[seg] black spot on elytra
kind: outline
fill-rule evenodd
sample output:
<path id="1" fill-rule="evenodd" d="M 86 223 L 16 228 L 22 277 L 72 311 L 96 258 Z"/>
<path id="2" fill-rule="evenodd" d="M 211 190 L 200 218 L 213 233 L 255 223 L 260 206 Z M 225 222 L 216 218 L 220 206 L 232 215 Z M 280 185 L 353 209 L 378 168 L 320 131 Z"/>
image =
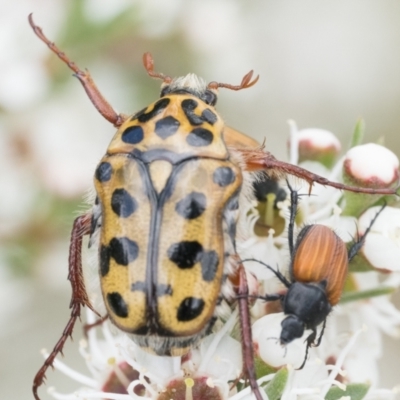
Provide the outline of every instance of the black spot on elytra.
<path id="1" fill-rule="evenodd" d="M 209 251 L 207 251 L 203 253 L 201 260 L 201 266 L 202 276 L 204 280 L 208 282 L 212 281 L 215 277 L 218 268 L 219 262 L 219 258 L 217 253 L 213 250 Z"/>
<path id="2" fill-rule="evenodd" d="M 217 121 L 217 117 L 215 113 L 209 109 L 204 109 L 201 115 L 201 116 L 204 121 L 207 122 L 212 125 Z"/>
<path id="3" fill-rule="evenodd" d="M 170 102 L 170 98 L 164 98 L 162 99 L 161 99 L 155 103 L 153 109 L 147 112 L 144 112 L 149 109 L 147 108 L 143 110 L 142 110 L 136 114 L 135 115 L 132 119 L 138 119 L 139 122 L 143 123 L 147 122 L 153 118 L 161 112 L 167 107 Z"/>
<path id="4" fill-rule="evenodd" d="M 167 117 L 161 119 L 156 122 L 155 127 L 155 132 L 160 138 L 165 139 L 170 136 L 176 133 L 179 128 L 180 124 L 178 120 L 171 116 L 167 116 Z"/>
<path id="5" fill-rule="evenodd" d="M 203 119 L 199 116 L 194 113 L 195 108 L 197 108 L 198 104 L 198 102 L 192 99 L 186 99 L 182 101 L 181 105 L 184 112 L 191 125 L 200 125 L 203 123 Z"/>
<path id="6" fill-rule="evenodd" d="M 144 114 L 147 108 L 148 107 L 144 108 L 133 115 L 130 120 L 133 121 L 143 114 Z"/>
<path id="7" fill-rule="evenodd" d="M 213 133 L 209 130 L 202 128 L 194 128 L 196 129 L 192 130 L 186 138 L 186 140 L 189 145 L 197 147 L 206 146 L 212 143 L 213 139 Z"/>
<path id="8" fill-rule="evenodd" d="M 205 109 L 200 116 L 195 114 L 194 110 L 198 107 L 198 102 L 192 99 L 184 99 L 181 104 L 183 110 L 187 118 L 191 125 L 197 126 L 207 122 L 212 125 L 217 121 L 217 117 L 215 113 L 209 109 Z"/>
<path id="9" fill-rule="evenodd" d="M 203 249 L 201 244 L 196 241 L 181 241 L 183 242 L 176 243 L 170 246 L 167 252 L 169 259 L 177 265 L 180 269 L 192 268 L 201 258 Z"/>
<path id="10" fill-rule="evenodd" d="M 192 192 L 184 198 L 177 203 L 175 209 L 177 213 L 186 219 L 194 219 L 200 216 L 204 211 L 206 207 L 206 196 L 202 193 Z"/>
<path id="11" fill-rule="evenodd" d="M 128 315 L 128 306 L 127 304 L 120 294 L 116 292 L 112 292 L 107 294 L 107 301 L 111 309 L 118 317 L 122 318 L 126 318 Z"/>
<path id="12" fill-rule="evenodd" d="M 95 176 L 98 181 L 103 182 L 109 181 L 113 172 L 111 164 L 107 162 L 102 162 L 97 168 L 95 172 Z"/>
<path id="13" fill-rule="evenodd" d="M 235 174 L 233 170 L 229 167 L 218 167 L 214 172 L 213 177 L 213 181 L 217 184 L 222 187 L 228 186 L 230 184 L 234 182 L 235 178 Z"/>
<path id="14" fill-rule="evenodd" d="M 139 250 L 137 243 L 133 241 L 126 237 L 121 237 L 117 238 L 110 239 L 109 248 L 110 256 L 120 265 L 126 266 L 137 258 Z"/>
<path id="15" fill-rule="evenodd" d="M 110 266 L 110 254 L 109 247 L 107 246 L 101 245 L 99 255 L 100 273 L 102 277 L 106 276 L 108 274 Z"/>
<path id="16" fill-rule="evenodd" d="M 141 142 L 143 140 L 144 136 L 144 132 L 142 127 L 137 125 L 126 128 L 125 130 L 122 134 L 121 138 L 124 143 L 132 144 L 136 144 Z"/>
<path id="17" fill-rule="evenodd" d="M 131 196 L 129 192 L 122 188 L 114 190 L 111 199 L 111 207 L 114 212 L 119 216 L 123 218 L 129 217 L 133 213 L 137 210 L 137 203 L 135 199 Z"/>
<path id="18" fill-rule="evenodd" d="M 178 309 L 177 313 L 177 317 L 178 321 L 184 322 L 186 321 L 190 321 L 194 319 L 200 315 L 204 309 L 205 303 L 203 299 L 191 297 L 186 297 L 181 303 Z"/>

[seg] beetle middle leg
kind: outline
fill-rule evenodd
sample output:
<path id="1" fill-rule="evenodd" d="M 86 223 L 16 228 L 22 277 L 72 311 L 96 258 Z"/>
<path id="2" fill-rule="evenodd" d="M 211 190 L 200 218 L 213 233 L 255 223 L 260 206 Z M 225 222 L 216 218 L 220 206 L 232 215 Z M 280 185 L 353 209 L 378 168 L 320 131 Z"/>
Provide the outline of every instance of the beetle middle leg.
<path id="1" fill-rule="evenodd" d="M 89 324 L 88 323 L 84 324 L 83 329 L 85 337 L 87 337 L 90 330 L 101 325 L 109 318 L 108 314 L 98 319 L 94 322 Z"/>

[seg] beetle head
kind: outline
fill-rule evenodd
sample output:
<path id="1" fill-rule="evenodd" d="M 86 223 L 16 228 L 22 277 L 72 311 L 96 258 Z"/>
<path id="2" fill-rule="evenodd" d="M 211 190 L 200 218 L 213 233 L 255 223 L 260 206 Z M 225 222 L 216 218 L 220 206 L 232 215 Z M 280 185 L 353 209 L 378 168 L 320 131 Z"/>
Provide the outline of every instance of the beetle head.
<path id="1" fill-rule="evenodd" d="M 288 315 L 281 323 L 282 329 L 280 337 L 280 344 L 287 344 L 291 342 L 295 339 L 302 337 L 304 332 L 304 324 L 297 316 L 293 315 Z"/>
<path id="2" fill-rule="evenodd" d="M 254 85 L 258 81 L 259 76 L 253 79 L 253 72 L 252 70 L 243 77 L 242 82 L 238 85 L 229 84 L 216 82 L 214 81 L 207 84 L 204 80 L 198 77 L 194 74 L 189 74 L 183 77 L 174 78 L 154 71 L 154 61 L 150 53 L 145 53 L 143 56 L 143 63 L 148 74 L 154 78 L 164 80 L 161 89 L 161 97 L 171 93 L 180 94 L 191 94 L 199 98 L 207 104 L 215 107 L 217 100 L 218 88 L 226 88 L 235 91 L 248 88 Z"/>

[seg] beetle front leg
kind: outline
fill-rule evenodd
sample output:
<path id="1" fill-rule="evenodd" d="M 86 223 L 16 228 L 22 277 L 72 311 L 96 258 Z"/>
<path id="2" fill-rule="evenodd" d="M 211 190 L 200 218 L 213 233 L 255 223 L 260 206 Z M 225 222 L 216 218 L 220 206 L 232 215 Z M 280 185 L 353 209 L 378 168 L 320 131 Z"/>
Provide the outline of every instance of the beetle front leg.
<path id="1" fill-rule="evenodd" d="M 85 214 L 75 219 L 71 235 L 69 254 L 69 271 L 68 278 L 71 282 L 72 292 L 71 300 L 70 304 L 71 314 L 70 318 L 60 338 L 41 368 L 37 373 L 34 379 L 32 391 L 36 400 L 40 400 L 37 392 L 39 387 L 44 383 L 46 371 L 49 367 L 53 365 L 54 360 L 58 354 L 62 352 L 65 343 L 68 337 L 71 337 L 76 320 L 80 318 L 81 306 L 88 306 L 94 313 L 98 314 L 93 308 L 90 303 L 86 291 L 83 276 L 81 257 L 82 241 L 82 237 L 90 233 L 91 219 L 91 214 Z"/>
<path id="2" fill-rule="evenodd" d="M 380 189 L 356 187 L 347 185 L 340 183 L 331 181 L 321 176 L 295 165 L 278 160 L 271 154 L 260 149 L 253 149 L 253 150 L 237 148 L 236 150 L 241 154 L 245 163 L 245 170 L 250 171 L 265 171 L 273 177 L 280 178 L 287 175 L 292 175 L 304 180 L 310 185 L 310 193 L 314 182 L 326 186 L 330 186 L 341 190 L 345 190 L 360 193 L 374 194 L 391 195 L 396 195 L 396 189 Z"/>
<path id="3" fill-rule="evenodd" d="M 315 328 L 313 328 L 312 331 L 312 333 L 307 337 L 306 342 L 307 342 L 306 349 L 305 357 L 301 366 L 298 368 L 296 369 L 300 370 L 303 368 L 306 362 L 308 357 L 308 353 L 309 349 L 313 344 L 315 340 L 316 336 L 317 333 Z"/>
<path id="4" fill-rule="evenodd" d="M 100 92 L 93 80 L 88 71 L 83 71 L 73 62 L 52 42 L 44 35 L 41 28 L 34 23 L 32 15 L 31 13 L 28 18 L 30 24 L 34 32 L 50 49 L 53 52 L 72 70 L 83 86 L 91 102 L 104 118 L 111 122 L 115 127 L 119 127 L 126 119 L 125 116 L 116 112 Z"/>

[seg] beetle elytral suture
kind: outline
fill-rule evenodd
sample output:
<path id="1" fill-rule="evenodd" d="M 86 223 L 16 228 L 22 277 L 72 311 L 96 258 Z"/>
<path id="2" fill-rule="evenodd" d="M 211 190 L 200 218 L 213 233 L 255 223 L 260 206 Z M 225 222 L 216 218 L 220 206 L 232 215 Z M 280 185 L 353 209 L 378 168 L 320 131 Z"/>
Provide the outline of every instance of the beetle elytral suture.
<path id="1" fill-rule="evenodd" d="M 154 71 L 154 62 L 149 52 L 144 55 L 143 62 L 148 75 L 162 81 L 160 98 L 140 111 L 129 116 L 117 113 L 100 92 L 89 73 L 81 69 L 47 38 L 29 15 L 29 22 L 35 34 L 63 61 L 79 80 L 92 103 L 101 115 L 118 129 L 94 173 L 94 183 L 97 195 L 91 210 L 76 219 L 71 235 L 69 265 L 69 277 L 72 287 L 71 316 L 58 342 L 34 378 L 33 389 L 35 399 L 39 400 L 38 389 L 43 383 L 46 371 L 63 348 L 66 339 L 72 335 L 73 328 L 83 305 L 92 308 L 84 284 L 81 258 L 82 236 L 90 235 L 89 246 L 98 246 L 99 272 L 102 294 L 108 318 L 117 327 L 128 334 L 141 347 L 159 355 L 184 355 L 210 332 L 224 302 L 232 308 L 236 302 L 235 293 L 244 294 L 248 292 L 244 272 L 236 251 L 236 229 L 242 203 L 249 201 L 251 190 L 241 190 L 253 184 L 257 171 L 265 171 L 275 176 L 291 174 L 307 181 L 311 186 L 314 182 L 345 190 L 366 193 L 396 194 L 394 189 L 357 188 L 330 181 L 297 166 L 276 160 L 271 154 L 263 150 L 257 141 L 225 125 L 215 108 L 219 87 L 237 91 L 253 86 L 257 81 L 252 71 L 245 75 L 239 85 L 214 82 L 207 84 L 193 73 L 176 79 Z M 244 369 L 256 398 L 262 400 L 255 376 L 252 346 L 243 344 Z M 247 299 L 242 297 L 239 302 L 242 333 L 247 342 L 251 341 L 251 328 Z"/>
<path id="2" fill-rule="evenodd" d="M 253 259 L 242 260 L 242 262 L 255 261 L 263 265 L 275 274 L 275 275 L 288 290 L 283 294 L 269 294 L 254 297 L 267 301 L 281 301 L 283 311 L 286 316 L 281 324 L 282 328 L 279 340 L 282 345 L 286 345 L 294 340 L 303 336 L 305 330 L 311 330 L 311 334 L 306 339 L 307 344 L 305 357 L 299 369 L 303 368 L 307 359 L 309 346 L 319 346 L 324 332 L 327 318 L 333 307 L 339 302 L 348 272 L 348 264 L 356 255 L 364 244 L 366 237 L 374 223 L 387 204 L 384 204 L 374 217 L 365 233 L 358 237 L 348 250 L 344 241 L 330 228 L 324 225 L 317 224 L 303 226 L 294 242 L 294 226 L 298 205 L 299 193 L 287 183 L 291 196 L 290 215 L 288 229 L 288 240 L 290 257 L 289 280 L 279 271 L 259 260 Z M 317 340 L 317 327 L 322 324 L 322 328 Z"/>

